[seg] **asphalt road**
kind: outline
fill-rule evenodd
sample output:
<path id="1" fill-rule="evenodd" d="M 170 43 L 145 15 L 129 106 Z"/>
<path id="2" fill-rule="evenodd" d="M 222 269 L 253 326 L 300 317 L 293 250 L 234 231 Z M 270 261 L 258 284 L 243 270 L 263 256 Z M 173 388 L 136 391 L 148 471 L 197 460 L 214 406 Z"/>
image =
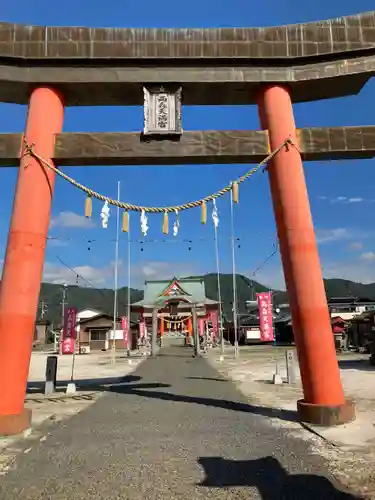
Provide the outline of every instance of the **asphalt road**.
<path id="1" fill-rule="evenodd" d="M 328 477 L 326 464 L 322 458 L 310 453 L 307 443 L 290 437 L 284 429 L 270 425 L 265 411 L 250 404 L 235 388 L 233 384 L 224 380 L 202 359 L 192 358 L 190 349 L 167 350 L 157 359 L 146 360 L 124 383 L 114 386 L 92 406 L 68 420 L 55 424 L 52 433 L 45 442 L 34 443 L 29 453 L 19 455 L 13 470 L 0 478 L 0 500 L 34 500 L 46 499 L 61 500 L 100 499 L 158 500 L 189 499 L 254 499 L 273 500 L 280 499 L 323 500 L 328 499 L 355 500 L 355 496 L 341 492 L 340 487 Z"/>

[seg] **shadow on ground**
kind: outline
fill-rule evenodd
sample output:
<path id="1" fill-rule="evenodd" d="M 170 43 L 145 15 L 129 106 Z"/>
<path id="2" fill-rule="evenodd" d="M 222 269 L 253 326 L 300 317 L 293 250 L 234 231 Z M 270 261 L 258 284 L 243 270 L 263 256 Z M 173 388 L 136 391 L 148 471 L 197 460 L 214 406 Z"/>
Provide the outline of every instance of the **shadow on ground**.
<path id="1" fill-rule="evenodd" d="M 120 377 L 95 378 L 83 379 L 74 379 L 78 391 L 91 390 L 89 391 L 99 390 L 103 391 L 116 384 L 122 384 L 134 382 L 138 382 L 141 378 L 140 376 L 130 375 Z M 37 394 L 44 393 L 45 382 L 37 381 L 30 381 L 27 385 L 27 394 Z M 61 380 L 56 383 L 56 392 L 60 393 L 65 392 L 67 385 L 72 380 Z"/>
<path id="2" fill-rule="evenodd" d="M 295 411 L 278 409 L 265 407 L 229 400 L 177 394 L 171 392 L 159 391 L 151 391 L 146 389 L 172 387 L 164 384 L 142 384 L 132 385 L 120 384 L 110 386 L 107 390 L 118 393 L 134 395 L 147 398 L 168 401 L 189 403 L 218 408 L 249 413 L 257 415 L 280 419 L 286 421 L 298 421 L 297 412 Z"/>
<path id="3" fill-rule="evenodd" d="M 180 353 L 176 352 L 176 348 L 177 347 L 173 348 L 172 352 L 168 352 L 168 348 L 162 348 L 158 353 L 158 357 L 161 358 L 165 357 L 170 358 L 183 358 L 188 359 L 189 357 L 191 358 L 195 357 L 189 353 L 184 352 Z"/>
<path id="4" fill-rule="evenodd" d="M 171 388 L 171 384 L 156 383 L 134 383 L 140 381 L 142 377 L 131 375 L 122 377 L 98 379 L 93 379 L 75 380 L 77 391 L 104 391 L 137 396 L 157 400 L 189 403 L 212 407 L 221 408 L 233 411 L 239 411 L 272 418 L 277 418 L 286 421 L 298 422 L 297 412 L 295 411 L 265 407 L 229 400 L 177 394 L 169 392 L 154 389 L 162 389 Z M 44 382 L 29 382 L 27 394 L 40 394 L 44 392 Z M 65 392 L 68 381 L 58 381 L 56 392 L 61 394 Z M 208 381 L 206 380 L 225 382 L 225 379 L 199 379 L 197 376 L 197 380 Z"/>
<path id="5" fill-rule="evenodd" d="M 339 491 L 326 477 L 310 474 L 301 474 L 291 475 L 284 469 L 276 458 L 270 456 L 254 460 L 239 461 L 229 460 L 219 457 L 199 457 L 198 463 L 204 470 L 206 476 L 200 486 L 221 488 L 236 487 L 255 487 L 263 500 L 362 500 L 362 497 Z"/>
<path id="6" fill-rule="evenodd" d="M 193 380 L 202 380 L 220 382 L 228 382 L 228 380 L 223 378 L 202 377 L 194 376 L 188 376 L 190 377 L 186 377 L 186 379 Z"/>
<path id="7" fill-rule="evenodd" d="M 340 369 L 352 369 L 366 371 L 370 371 L 374 372 L 375 370 L 375 366 L 371 365 L 369 361 L 369 359 L 349 359 L 347 360 L 339 360 L 338 362 Z"/>

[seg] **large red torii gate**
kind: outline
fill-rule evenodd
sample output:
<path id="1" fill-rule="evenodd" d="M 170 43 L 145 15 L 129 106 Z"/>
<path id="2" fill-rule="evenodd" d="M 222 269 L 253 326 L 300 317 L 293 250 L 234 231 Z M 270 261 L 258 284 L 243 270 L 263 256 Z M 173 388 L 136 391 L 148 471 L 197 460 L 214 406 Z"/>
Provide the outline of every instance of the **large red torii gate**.
<path id="1" fill-rule="evenodd" d="M 291 305 L 292 317 L 302 376 L 304 399 L 297 404 L 301 420 L 328 425 L 345 422 L 354 418 L 354 403 L 345 400 L 339 372 L 303 169 L 301 159 L 371 157 L 375 154 L 374 127 L 296 130 L 291 103 L 352 94 L 358 92 L 375 71 L 375 13 L 367 13 L 336 20 L 271 28 L 181 29 L 177 30 L 57 28 L 24 26 L 4 23 L 0 25 L 0 102 L 29 103 L 24 138 L 28 144 L 33 144 L 38 155 L 57 166 L 86 164 L 95 156 L 97 164 L 135 164 L 249 162 L 277 148 L 289 137 L 297 147 L 286 147 L 273 158 L 268 168 L 283 267 Z M 17 134 L 0 135 L 0 165 L 13 165 L 20 155 L 20 165 L 0 291 L 0 434 L 15 434 L 30 426 L 31 413 L 23 407 L 52 201 L 55 173 L 41 164 L 31 155 L 22 155 L 22 137 Z M 164 141 L 153 143 L 134 141 L 134 134 L 62 134 L 64 105 L 140 105 L 143 101 L 142 86 L 175 83 L 182 87 L 184 104 L 257 104 L 263 132 L 245 131 L 184 133 L 179 143 Z M 103 146 L 99 154 L 93 151 L 99 142 Z M 102 141 L 92 141 L 92 135 L 101 135 Z M 111 148 L 116 142 L 126 145 L 122 148 Z"/>

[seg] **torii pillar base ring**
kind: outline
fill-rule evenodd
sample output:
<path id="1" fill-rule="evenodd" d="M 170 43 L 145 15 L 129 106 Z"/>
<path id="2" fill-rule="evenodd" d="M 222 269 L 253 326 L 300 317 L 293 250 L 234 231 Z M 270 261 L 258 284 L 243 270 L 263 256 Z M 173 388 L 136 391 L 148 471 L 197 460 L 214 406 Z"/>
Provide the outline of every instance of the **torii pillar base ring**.
<path id="1" fill-rule="evenodd" d="M 0 415 L 0 436 L 13 436 L 21 433 L 31 427 L 32 412 L 30 409 L 24 408 L 22 412 L 16 415 Z"/>
<path id="2" fill-rule="evenodd" d="M 355 420 L 355 403 L 351 400 L 347 400 L 342 404 L 335 406 L 308 403 L 303 400 L 299 400 L 297 403 L 297 408 L 299 420 L 302 422 L 324 427 L 340 425 L 351 422 Z"/>

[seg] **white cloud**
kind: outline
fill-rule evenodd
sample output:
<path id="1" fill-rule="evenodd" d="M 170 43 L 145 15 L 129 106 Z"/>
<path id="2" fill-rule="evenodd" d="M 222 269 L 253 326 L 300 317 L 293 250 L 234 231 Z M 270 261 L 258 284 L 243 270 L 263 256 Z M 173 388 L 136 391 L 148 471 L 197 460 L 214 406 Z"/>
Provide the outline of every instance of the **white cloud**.
<path id="1" fill-rule="evenodd" d="M 79 228 L 90 228 L 94 227 L 94 223 L 91 219 L 86 217 L 82 215 L 77 214 L 71 211 L 63 211 L 65 212 L 60 212 L 58 216 L 52 218 L 51 223 L 51 227 Z"/>
<path id="2" fill-rule="evenodd" d="M 261 270 L 253 278 L 254 280 L 267 287 L 278 290 L 285 290 L 286 286 L 283 271 L 281 265 L 275 265 L 267 269 Z"/>
<path id="3" fill-rule="evenodd" d="M 375 282 L 375 268 L 374 264 L 375 258 L 375 253 L 369 252 L 362 257 L 350 259 L 343 261 L 334 261 L 322 260 L 322 270 L 324 278 L 328 278 L 344 279 L 355 282 L 366 284 Z M 259 272 L 254 279 L 264 285 L 274 289 L 283 290 L 286 288 L 281 264 L 275 264 Z"/>
<path id="4" fill-rule="evenodd" d="M 254 280 L 263 285 L 272 289 L 282 290 L 286 289 L 285 281 L 282 267 L 281 262 L 280 254 L 278 251 L 270 260 L 263 264 L 258 263 L 259 268 L 254 275 L 254 269 L 238 269 L 237 272 Z"/>
<path id="5" fill-rule="evenodd" d="M 345 228 L 337 228 L 333 229 L 316 229 L 316 235 L 317 243 L 320 244 L 327 243 L 331 242 L 350 238 L 350 232 Z"/>
<path id="6" fill-rule="evenodd" d="M 361 283 L 366 284 L 375 282 L 375 268 L 373 264 L 375 254 L 373 258 L 361 259 L 354 259 L 342 262 L 327 262 L 323 264 L 323 274 L 325 278 L 339 278 Z"/>
<path id="7" fill-rule="evenodd" d="M 64 239 L 60 239 L 56 237 L 48 237 L 47 242 L 48 246 L 57 247 L 64 247 L 69 246 L 69 241 Z"/>
<path id="8" fill-rule="evenodd" d="M 93 285 L 92 286 L 113 288 L 114 280 L 114 261 L 106 266 L 96 267 L 86 265 L 78 266 L 71 266 L 71 269 L 58 263 L 44 262 L 43 281 L 56 284 L 63 284 L 85 286 Z M 131 286 L 135 288 L 143 288 L 144 281 L 171 278 L 175 275 L 181 277 L 197 274 L 197 266 L 193 263 L 174 263 L 163 261 L 148 261 L 131 267 Z M 119 285 L 123 286 L 127 284 L 127 266 L 121 261 L 119 261 L 118 269 L 119 275 Z"/>
<path id="9" fill-rule="evenodd" d="M 113 270 L 111 266 L 105 267 L 94 267 L 85 265 L 81 266 L 75 266 L 70 269 L 60 264 L 56 264 L 49 262 L 45 262 L 43 273 L 43 281 L 55 284 L 63 284 L 74 285 L 87 286 L 86 280 L 94 286 L 105 286 L 109 284 L 113 275 Z M 77 283 L 77 275 L 81 276 L 84 279 L 79 278 Z"/>
<path id="10" fill-rule="evenodd" d="M 331 199 L 330 198 L 331 203 L 340 203 L 345 202 L 349 199 L 347 197 L 343 196 L 338 196 L 338 197 Z"/>
<path id="11" fill-rule="evenodd" d="M 375 282 L 375 252 L 364 252 L 362 253 L 354 253 L 353 256 L 342 261 L 333 260 L 325 258 L 321 259 L 322 270 L 324 278 L 339 278 L 366 284 Z M 282 268 L 280 256 L 278 254 L 270 263 L 266 265 L 254 276 L 254 280 L 264 285 L 277 290 L 285 290 L 286 286 Z M 324 243 L 332 241 L 336 239 L 344 239 L 350 237 L 351 232 L 346 230 L 326 230 L 320 234 L 321 241 Z M 352 250 L 363 251 L 363 243 L 354 240 L 348 247 Z M 250 277 L 252 271 L 246 270 L 241 270 L 242 274 Z"/>
<path id="12" fill-rule="evenodd" d="M 353 242 L 348 245 L 348 249 L 351 250 L 355 251 L 362 250 L 363 248 L 363 244 L 360 242 Z"/>
<path id="13" fill-rule="evenodd" d="M 340 196 L 332 198 L 330 198 L 326 196 L 318 196 L 318 199 L 323 201 L 327 201 L 332 204 L 336 204 L 341 203 L 341 204 L 356 203 L 367 202 L 367 201 L 371 202 L 373 200 L 367 200 L 361 197 L 352 197 Z"/>
<path id="14" fill-rule="evenodd" d="M 149 261 L 142 264 L 139 264 L 133 271 L 135 275 L 142 279 L 147 280 L 152 280 L 166 278 L 171 278 L 175 275 L 179 277 L 182 277 L 195 274 L 197 273 L 197 266 L 193 263 L 175 263 L 160 261 Z"/>
<path id="15" fill-rule="evenodd" d="M 361 254 L 360 259 L 364 261 L 374 261 L 375 259 L 375 253 L 373 252 L 366 252 Z"/>
<path id="16" fill-rule="evenodd" d="M 359 245 L 363 245 L 358 240 L 366 239 L 372 236 L 372 231 L 368 231 L 360 229 L 354 228 L 343 228 L 323 229 L 317 228 L 315 231 L 316 235 L 317 243 L 322 244 L 334 242 L 339 241 L 349 240 L 354 240 L 353 244 L 352 249 L 360 249 Z"/>

